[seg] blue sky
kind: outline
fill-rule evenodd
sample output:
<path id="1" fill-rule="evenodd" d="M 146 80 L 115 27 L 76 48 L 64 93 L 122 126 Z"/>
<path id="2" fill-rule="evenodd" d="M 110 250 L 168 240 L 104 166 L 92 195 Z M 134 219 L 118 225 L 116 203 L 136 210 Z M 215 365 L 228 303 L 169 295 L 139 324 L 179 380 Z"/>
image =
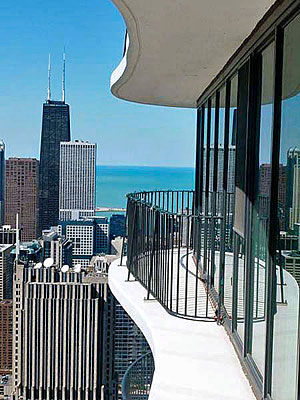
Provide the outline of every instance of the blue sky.
<path id="1" fill-rule="evenodd" d="M 110 74 L 118 64 L 122 55 L 125 26 L 123 20 L 118 11 L 109 0 L 74 1 L 66 0 L 41 1 L 37 0 L 2 0 L 0 6 L 0 117 L 1 125 L 0 136 L 6 143 L 6 156 L 39 157 L 42 102 L 46 99 L 48 53 L 51 52 L 52 64 L 52 99 L 61 99 L 61 68 L 63 47 L 66 46 L 67 60 L 66 98 L 71 107 L 71 118 L 72 138 L 89 140 L 98 144 L 98 164 L 109 165 L 145 165 L 194 166 L 195 130 L 195 111 L 140 105 L 118 100 L 111 95 L 109 87 Z"/>

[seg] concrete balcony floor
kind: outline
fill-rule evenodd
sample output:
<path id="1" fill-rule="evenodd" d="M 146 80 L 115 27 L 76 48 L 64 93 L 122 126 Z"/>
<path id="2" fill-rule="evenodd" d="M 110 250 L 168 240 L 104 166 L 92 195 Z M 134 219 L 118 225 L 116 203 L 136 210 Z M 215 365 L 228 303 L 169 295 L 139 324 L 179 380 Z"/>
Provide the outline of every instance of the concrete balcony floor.
<path id="1" fill-rule="evenodd" d="M 170 314 L 155 300 L 145 300 L 147 292 L 138 281 L 127 281 L 128 268 L 119 265 L 120 260 L 116 260 L 109 268 L 109 285 L 114 295 L 130 316 L 142 330 L 151 348 L 155 362 L 155 371 L 149 399 L 156 400 L 254 400 L 255 398 L 225 329 L 214 322 L 196 321 L 179 318 Z M 182 256 L 181 260 L 180 277 L 180 298 L 184 299 L 182 290 L 185 286 L 185 263 L 186 257 Z M 190 291 L 195 287 L 195 274 L 190 264 L 188 278 Z M 206 292 L 199 279 L 199 307 Z M 194 310 L 195 302 L 191 295 L 187 304 L 190 310 Z M 180 300 L 179 305 L 180 309 L 185 306 L 185 301 Z M 208 312 L 212 315 L 214 309 L 210 308 Z M 177 261 L 179 254 L 173 254 Z M 189 255 L 189 265 L 192 259 Z"/>

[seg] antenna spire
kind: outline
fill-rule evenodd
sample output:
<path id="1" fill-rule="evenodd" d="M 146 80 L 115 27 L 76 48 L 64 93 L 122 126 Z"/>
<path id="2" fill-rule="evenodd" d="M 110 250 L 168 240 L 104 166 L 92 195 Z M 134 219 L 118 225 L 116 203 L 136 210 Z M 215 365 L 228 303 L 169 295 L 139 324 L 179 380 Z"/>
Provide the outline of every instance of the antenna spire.
<path id="1" fill-rule="evenodd" d="M 48 70 L 48 83 L 47 96 L 47 100 L 50 101 L 51 99 L 51 89 L 50 85 L 51 77 L 51 56 L 49 52 Z"/>
<path id="2" fill-rule="evenodd" d="M 65 49 L 64 47 L 63 60 L 63 64 L 62 81 L 62 101 L 64 104 L 65 100 L 65 68 L 66 60 Z"/>

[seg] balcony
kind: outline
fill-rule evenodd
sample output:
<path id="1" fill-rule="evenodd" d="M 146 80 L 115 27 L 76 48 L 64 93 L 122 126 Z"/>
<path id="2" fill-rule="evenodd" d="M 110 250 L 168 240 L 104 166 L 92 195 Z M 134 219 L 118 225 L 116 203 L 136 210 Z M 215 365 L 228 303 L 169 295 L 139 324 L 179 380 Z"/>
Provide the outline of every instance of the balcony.
<path id="1" fill-rule="evenodd" d="M 216 289 L 222 280 L 215 267 L 220 251 L 220 241 L 215 239 L 219 234 L 222 218 L 218 217 L 196 215 L 194 208 L 194 191 L 158 191 L 129 194 L 127 208 L 128 230 L 127 257 L 112 264 L 109 270 L 109 284 L 113 293 L 144 334 L 151 348 L 155 365 L 155 369 L 149 399 L 196 400 L 224 399 L 237 400 L 254 400 L 255 397 L 246 378 L 226 332 L 222 326 L 224 309 L 219 306 L 219 297 Z M 148 398 L 143 380 L 148 377 L 147 371 L 143 374 L 133 366 L 130 375 L 130 381 L 134 382 L 134 370 L 138 371 L 135 380 L 141 383 L 142 393 L 136 393 L 139 387 L 134 384 L 129 391 L 127 383 L 124 395 L 127 400 L 142 399 Z M 216 375 L 220 379 L 216 385 Z M 137 395 L 145 397 L 133 397 Z"/>

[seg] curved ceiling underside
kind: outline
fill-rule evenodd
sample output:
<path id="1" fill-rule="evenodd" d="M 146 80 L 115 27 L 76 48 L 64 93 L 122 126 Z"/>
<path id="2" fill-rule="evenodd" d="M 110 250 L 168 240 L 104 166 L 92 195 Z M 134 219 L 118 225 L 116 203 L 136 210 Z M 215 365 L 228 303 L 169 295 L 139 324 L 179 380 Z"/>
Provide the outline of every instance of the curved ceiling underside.
<path id="1" fill-rule="evenodd" d="M 275 0 L 134 0 L 112 0 L 122 14 L 126 24 L 129 36 L 129 44 L 125 57 L 112 75 L 111 82 L 112 93 L 119 98 L 135 102 L 178 107 L 196 107 L 196 100 L 254 28 Z"/>

